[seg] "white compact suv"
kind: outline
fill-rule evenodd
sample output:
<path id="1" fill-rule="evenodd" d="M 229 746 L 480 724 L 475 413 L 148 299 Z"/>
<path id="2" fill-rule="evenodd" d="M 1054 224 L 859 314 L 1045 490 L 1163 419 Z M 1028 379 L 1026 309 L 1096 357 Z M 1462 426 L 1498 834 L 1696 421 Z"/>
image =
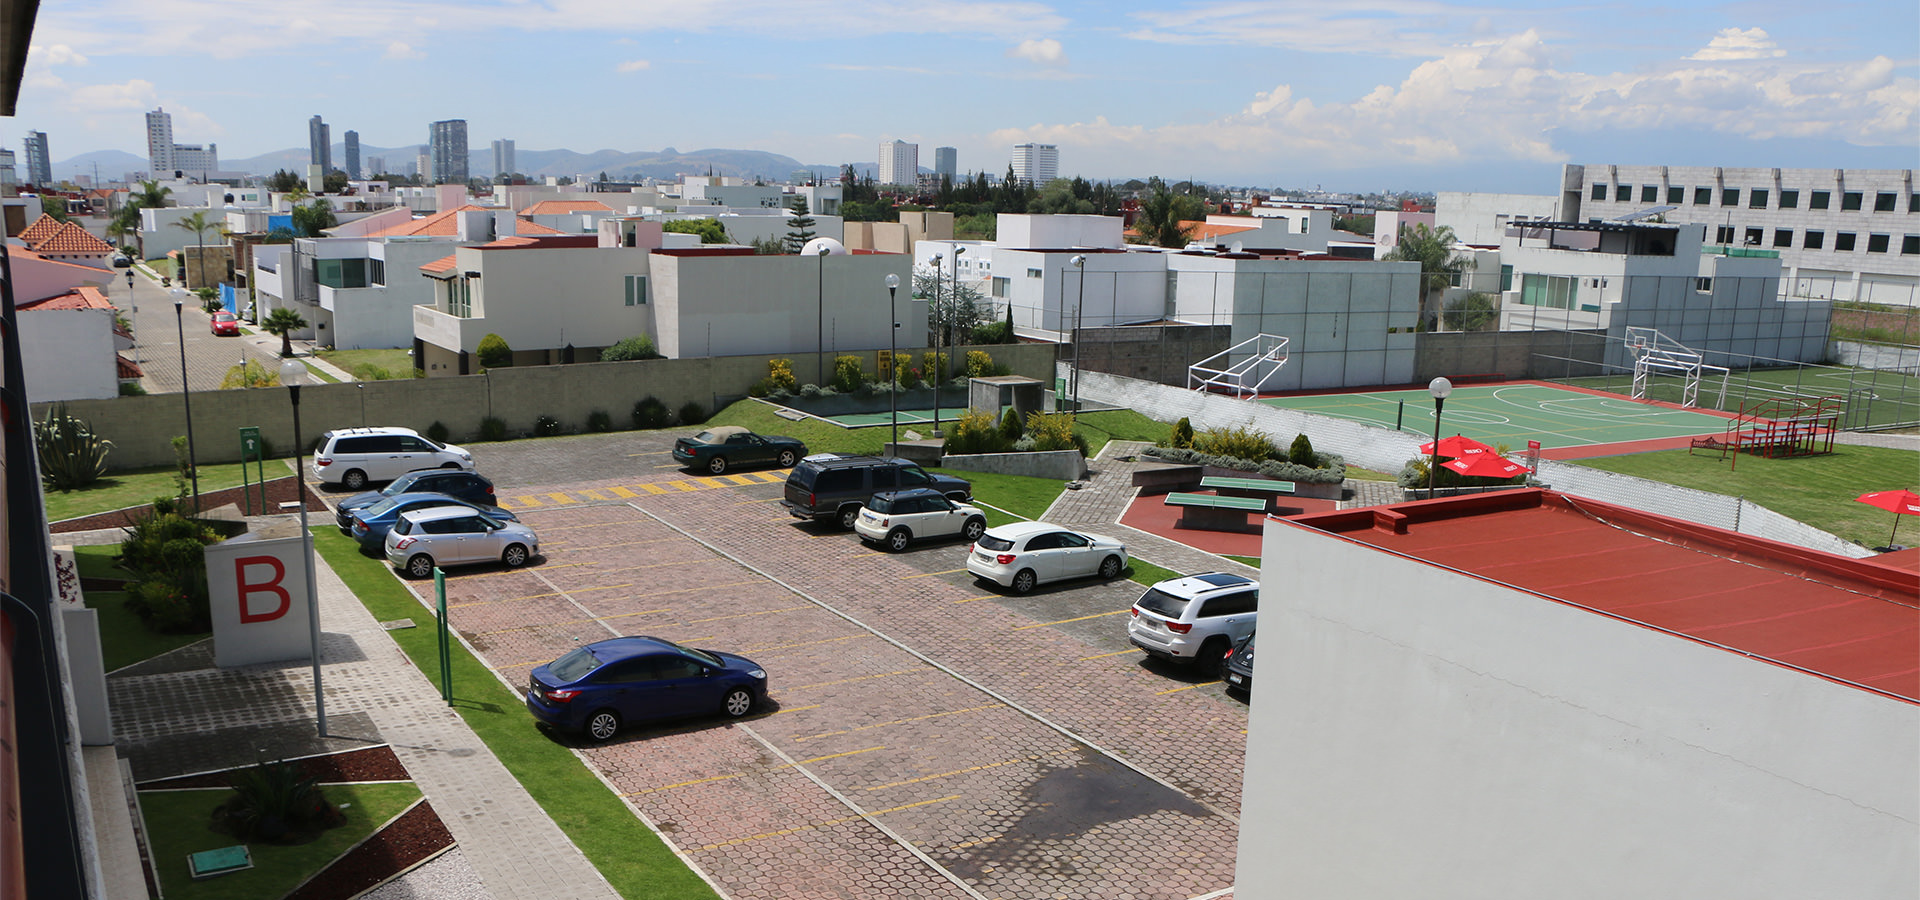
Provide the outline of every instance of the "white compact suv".
<path id="1" fill-rule="evenodd" d="M 323 433 L 312 460 L 311 472 L 315 479 L 324 483 L 338 483 L 350 491 L 362 491 L 368 483 L 390 481 L 410 471 L 437 468 L 474 470 L 471 454 L 459 447 L 436 442 L 410 429 L 398 427 L 369 427 L 333 430 Z"/>
<path id="2" fill-rule="evenodd" d="M 970 542 L 977 540 L 986 529 L 984 514 L 976 507 L 956 502 L 935 490 L 920 488 L 908 490 L 875 493 L 861 509 L 855 521 L 855 530 L 864 540 L 879 544 L 896 553 L 905 550 L 914 539 L 960 537 Z"/>
<path id="3" fill-rule="evenodd" d="M 1149 588 L 1132 607 L 1127 631 L 1130 642 L 1154 657 L 1181 664 L 1198 664 L 1209 672 L 1218 668 L 1232 647 L 1255 630 L 1260 584 L 1252 579 L 1229 573 L 1207 573 L 1162 581 Z"/>

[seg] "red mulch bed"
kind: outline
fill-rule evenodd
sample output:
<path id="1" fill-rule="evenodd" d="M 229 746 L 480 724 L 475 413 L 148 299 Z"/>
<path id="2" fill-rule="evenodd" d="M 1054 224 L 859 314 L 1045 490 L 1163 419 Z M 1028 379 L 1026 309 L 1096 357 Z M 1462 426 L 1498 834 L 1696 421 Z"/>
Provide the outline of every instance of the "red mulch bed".
<path id="1" fill-rule="evenodd" d="M 323 783 L 389 781 L 407 781 L 411 777 L 389 747 L 381 746 L 289 761 L 300 767 L 304 775 Z M 226 771 L 143 782 L 138 786 L 141 790 L 225 787 L 231 785 Z"/>
<path id="2" fill-rule="evenodd" d="M 339 858 L 286 896 L 285 900 L 346 900 L 380 884 L 435 856 L 455 843 L 453 837 L 427 801 L 423 800 L 383 829 Z"/>
<path id="3" fill-rule="evenodd" d="M 94 530 L 130 526 L 137 519 L 146 515 L 151 506 L 143 505 L 105 513 L 60 521 L 50 525 L 50 532 L 57 533 Z M 296 500 L 295 479 L 290 475 L 265 482 L 265 513 L 278 513 L 278 503 Z M 214 509 L 230 504 L 241 506 L 245 513 L 243 494 L 248 488 L 237 487 L 218 491 L 205 492 L 200 495 L 202 509 Z M 331 508 L 321 499 L 308 490 L 306 498 L 308 510 L 312 512 L 329 513 Z M 253 488 L 255 513 L 259 514 L 260 487 L 256 484 Z"/>

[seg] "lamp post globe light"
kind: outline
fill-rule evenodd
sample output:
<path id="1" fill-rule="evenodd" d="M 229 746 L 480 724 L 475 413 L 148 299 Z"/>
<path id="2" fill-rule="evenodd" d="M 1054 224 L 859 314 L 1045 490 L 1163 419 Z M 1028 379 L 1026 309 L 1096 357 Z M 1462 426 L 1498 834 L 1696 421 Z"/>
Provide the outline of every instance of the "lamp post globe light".
<path id="1" fill-rule="evenodd" d="M 183 306 L 188 293 L 184 288 L 176 287 L 170 290 L 176 312 L 176 322 L 181 366 L 182 392 L 186 424 L 187 461 L 193 496 L 192 508 L 197 516 L 199 499 L 196 458 L 193 433 L 193 422 L 191 410 L 191 395 L 185 349 L 183 318 Z"/>
<path id="2" fill-rule="evenodd" d="M 281 361 L 279 375 L 281 383 L 288 388 L 292 413 L 293 443 L 296 453 L 295 484 L 305 569 L 306 592 L 310 632 L 310 651 L 318 732 L 320 736 L 327 736 L 326 721 L 321 678 L 320 631 L 317 607 L 313 537 L 309 527 L 305 485 L 304 448 L 300 424 L 300 388 L 307 369 L 297 360 L 288 358 Z"/>
<path id="3" fill-rule="evenodd" d="M 1083 255 L 1076 255 L 1070 260 L 1078 273 L 1078 296 L 1076 302 L 1073 333 L 1074 351 L 1072 377 L 1070 388 L 1071 402 L 1071 409 L 1076 415 L 1079 409 L 1077 388 L 1078 376 L 1081 368 L 1080 359 L 1081 352 L 1080 335 L 1082 308 L 1084 301 L 1084 267 L 1087 257 Z"/>
<path id="4" fill-rule="evenodd" d="M 898 382 L 897 363 L 897 356 L 894 348 L 897 342 L 897 330 L 900 326 L 897 314 L 895 299 L 900 280 L 897 274 L 889 273 L 884 280 L 889 293 L 889 314 L 892 325 L 889 334 L 889 354 L 887 360 L 887 371 L 890 382 L 889 387 L 891 430 L 893 447 L 892 452 L 897 453 L 898 436 L 897 397 L 896 387 Z"/>
<path id="5" fill-rule="evenodd" d="M 1435 412 L 1432 452 L 1429 463 L 1429 499 L 1433 498 L 1437 490 L 1438 453 L 1441 427 L 1441 417 L 1445 399 L 1450 395 L 1453 385 L 1447 377 L 1437 376 L 1431 380 L 1428 387 L 1430 395 L 1434 398 Z"/>

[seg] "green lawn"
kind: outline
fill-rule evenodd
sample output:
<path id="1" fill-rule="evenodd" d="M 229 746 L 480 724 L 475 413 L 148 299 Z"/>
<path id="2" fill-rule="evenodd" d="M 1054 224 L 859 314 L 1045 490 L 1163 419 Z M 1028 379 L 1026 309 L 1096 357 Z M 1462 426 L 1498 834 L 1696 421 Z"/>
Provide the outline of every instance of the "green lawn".
<path id="1" fill-rule="evenodd" d="M 208 826 L 213 809 L 233 795 L 229 788 L 140 792 L 139 799 L 163 893 L 171 900 L 247 900 L 282 896 L 372 833 L 422 795 L 414 783 L 399 783 L 327 785 L 323 790 L 327 799 L 342 811 L 346 824 L 326 831 L 310 844 L 283 846 L 257 842 L 247 843 L 254 867 L 196 882 L 188 872 L 187 854 L 243 843 L 232 836 L 212 831 Z"/>
<path id="2" fill-rule="evenodd" d="M 1577 460 L 1574 464 L 1745 499 L 1825 531 L 1869 547 L 1884 546 L 1893 525 L 1894 514 L 1854 501 L 1860 494 L 1873 491 L 1915 487 L 1920 480 L 1920 453 L 1892 449 L 1837 445 L 1834 454 L 1774 459 L 1743 454 L 1737 461 L 1720 459 L 1717 454 L 1694 454 L 1681 450 Z M 1902 544 L 1920 544 L 1920 523 L 1903 523 Z"/>
<path id="3" fill-rule="evenodd" d="M 805 442 L 811 452 L 834 452 L 850 454 L 878 454 L 891 435 L 890 428 L 847 429 L 828 422 L 812 419 L 796 421 L 778 417 L 771 406 L 754 400 L 744 400 L 735 403 L 715 414 L 706 425 L 737 425 L 762 434 L 788 435 Z M 1083 413 L 1078 417 L 1076 429 L 1086 438 L 1090 455 L 1097 455 L 1109 440 L 1135 440 L 1156 441 L 1166 437 L 1170 426 L 1157 422 L 1130 409 Z M 627 415 L 628 410 L 609 410 L 617 417 Z M 930 431 L 922 425 L 921 434 Z"/>
<path id="4" fill-rule="evenodd" d="M 413 375 L 413 360 L 406 349 L 358 349 L 354 350 L 324 350 L 317 353 L 320 358 L 364 381 L 398 379 L 410 379 Z"/>
<path id="5" fill-rule="evenodd" d="M 455 710 L 623 897 L 633 900 L 687 900 L 717 896 L 565 746 L 536 729 L 522 698 L 508 690 L 457 641 L 452 643 Z M 315 548 L 367 608 L 381 622 L 410 618 L 418 627 L 388 632 L 423 673 L 439 672 L 433 614 L 393 577 L 385 562 L 361 555 L 356 542 L 331 528 L 316 529 Z"/>
<path id="6" fill-rule="evenodd" d="M 1043 478 L 936 468 L 932 471 L 964 479 L 972 483 L 975 501 L 995 508 L 985 509 L 990 527 L 1022 520 L 1038 520 L 1064 488 L 1064 482 Z"/>
<path id="7" fill-rule="evenodd" d="M 45 491 L 48 520 L 53 522 L 147 504 L 157 497 L 172 497 L 176 492 L 174 466 L 112 472 L 90 485 L 70 492 Z M 236 463 L 223 464 L 204 464 L 199 467 L 199 486 L 202 493 L 242 485 L 241 465 Z M 283 478 L 290 473 L 289 460 L 267 460 L 264 474 L 268 479 Z M 258 481 L 258 469 L 250 467 L 248 475 Z"/>
<path id="8" fill-rule="evenodd" d="M 110 672 L 207 638 L 209 633 L 185 634 L 160 634 L 153 632 L 125 605 L 126 593 L 121 591 L 85 591 L 83 605 L 97 612 L 105 671 Z M 113 565 L 112 560 L 118 553 L 118 545 L 75 547 L 77 566 L 82 577 L 127 579 L 128 573 Z"/>

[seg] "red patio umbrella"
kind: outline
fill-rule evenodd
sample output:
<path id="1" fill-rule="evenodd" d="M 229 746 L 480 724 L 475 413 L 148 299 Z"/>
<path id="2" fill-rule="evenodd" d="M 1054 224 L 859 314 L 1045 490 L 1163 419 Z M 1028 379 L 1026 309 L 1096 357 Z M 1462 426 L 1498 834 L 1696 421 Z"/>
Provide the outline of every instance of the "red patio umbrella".
<path id="1" fill-rule="evenodd" d="M 1437 456 L 1453 458 L 1462 458 L 1496 453 L 1496 448 L 1457 434 L 1438 441 L 1439 450 Z M 1429 442 L 1419 447 L 1419 452 L 1424 455 L 1435 455 L 1434 442 Z"/>
<path id="2" fill-rule="evenodd" d="M 1449 460 L 1440 464 L 1464 476 L 1481 477 L 1510 478 L 1529 471 L 1528 467 L 1491 452 L 1482 452 L 1456 459 Z"/>
<path id="3" fill-rule="evenodd" d="M 1891 511 L 1895 513 L 1894 525 L 1889 537 L 1888 546 L 1893 546 L 1893 537 L 1897 530 L 1900 515 L 1920 515 L 1920 496 L 1909 490 L 1901 489 L 1866 493 L 1857 497 L 1855 501 Z"/>

